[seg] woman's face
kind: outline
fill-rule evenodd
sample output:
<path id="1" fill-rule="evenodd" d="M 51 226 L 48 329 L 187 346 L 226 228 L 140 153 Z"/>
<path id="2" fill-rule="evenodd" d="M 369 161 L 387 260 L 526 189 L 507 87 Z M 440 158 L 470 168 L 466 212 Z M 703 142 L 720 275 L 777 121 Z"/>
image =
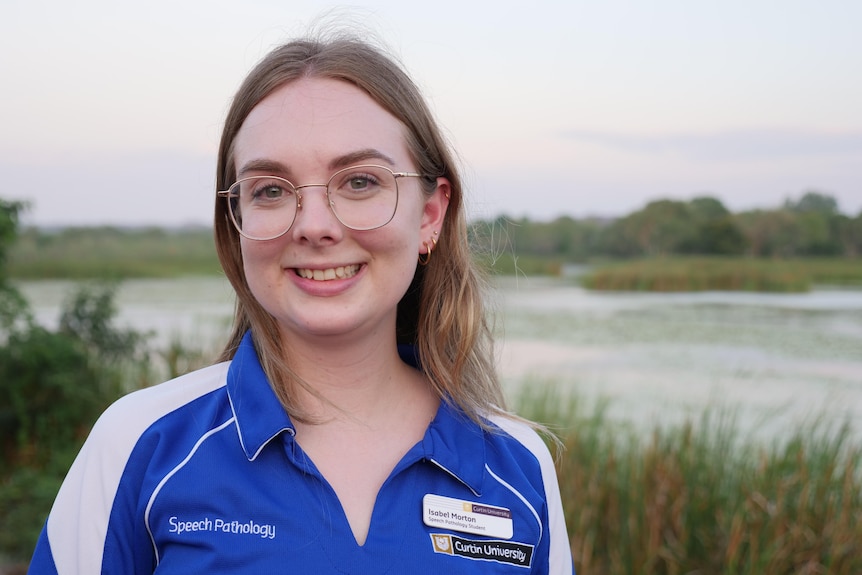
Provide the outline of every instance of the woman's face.
<path id="1" fill-rule="evenodd" d="M 324 186 L 299 189 L 303 199 L 292 226 L 281 238 L 264 241 L 240 239 L 245 277 L 255 298 L 277 321 L 286 339 L 325 337 L 327 342 L 339 341 L 339 337 L 394 336 L 397 305 L 413 278 L 419 254 L 426 251 L 423 241 L 430 244 L 435 231 L 440 231 L 447 206 L 448 182 L 441 177 L 431 198 L 422 193 L 418 177 L 398 178 L 398 205 L 393 219 L 383 227 L 367 231 L 354 231 L 341 224 L 327 203 Z M 260 102 L 245 120 L 234 142 L 234 160 L 238 178 L 271 175 L 287 179 L 296 186 L 326 183 L 339 168 L 368 163 L 384 166 L 395 172 L 416 172 L 404 138 L 404 126 L 362 91 L 349 83 L 329 79 L 307 78 L 288 83 Z"/>

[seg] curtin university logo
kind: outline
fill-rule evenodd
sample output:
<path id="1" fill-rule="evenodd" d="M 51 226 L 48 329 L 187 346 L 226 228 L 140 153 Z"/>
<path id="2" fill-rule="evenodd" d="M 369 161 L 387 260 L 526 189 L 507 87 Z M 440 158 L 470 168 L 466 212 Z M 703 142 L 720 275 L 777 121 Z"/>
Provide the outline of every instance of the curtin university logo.
<path id="1" fill-rule="evenodd" d="M 530 568 L 534 546 L 516 542 L 496 540 L 470 540 L 447 534 L 431 533 L 433 549 L 435 553 L 457 556 L 475 560 L 494 561 L 526 568 Z"/>

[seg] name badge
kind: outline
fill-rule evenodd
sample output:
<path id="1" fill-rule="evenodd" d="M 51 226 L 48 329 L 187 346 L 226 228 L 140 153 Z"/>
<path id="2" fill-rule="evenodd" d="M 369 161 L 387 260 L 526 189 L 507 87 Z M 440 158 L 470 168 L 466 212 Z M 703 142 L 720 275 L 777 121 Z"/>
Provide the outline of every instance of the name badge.
<path id="1" fill-rule="evenodd" d="M 512 515 L 509 509 L 430 494 L 426 494 L 423 498 L 423 521 L 426 526 L 446 529 L 496 538 L 509 539 L 513 536 L 513 524 Z"/>

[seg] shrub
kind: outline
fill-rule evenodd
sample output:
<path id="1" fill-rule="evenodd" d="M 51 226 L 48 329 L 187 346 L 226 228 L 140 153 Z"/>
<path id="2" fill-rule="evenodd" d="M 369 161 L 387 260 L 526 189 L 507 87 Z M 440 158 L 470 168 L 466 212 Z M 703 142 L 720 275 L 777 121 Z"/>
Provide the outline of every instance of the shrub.
<path id="1" fill-rule="evenodd" d="M 0 345 L 0 432 L 3 438 L 3 460 L 0 473 L 0 554 L 14 560 L 25 560 L 31 552 L 63 477 L 96 418 L 109 404 L 143 378 L 149 367 L 145 335 L 114 328 L 113 286 L 83 287 L 64 306 L 58 331 L 50 331 L 29 321 L 10 330 Z"/>

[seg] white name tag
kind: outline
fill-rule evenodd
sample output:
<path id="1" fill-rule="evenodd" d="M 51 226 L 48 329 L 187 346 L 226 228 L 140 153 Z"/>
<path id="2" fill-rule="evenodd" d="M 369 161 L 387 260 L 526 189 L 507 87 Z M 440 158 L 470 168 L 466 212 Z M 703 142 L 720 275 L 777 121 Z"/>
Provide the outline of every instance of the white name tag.
<path id="1" fill-rule="evenodd" d="M 426 526 L 446 529 L 496 538 L 509 539 L 513 536 L 513 524 L 512 515 L 509 509 L 430 494 L 426 494 L 423 498 L 423 521 Z"/>

